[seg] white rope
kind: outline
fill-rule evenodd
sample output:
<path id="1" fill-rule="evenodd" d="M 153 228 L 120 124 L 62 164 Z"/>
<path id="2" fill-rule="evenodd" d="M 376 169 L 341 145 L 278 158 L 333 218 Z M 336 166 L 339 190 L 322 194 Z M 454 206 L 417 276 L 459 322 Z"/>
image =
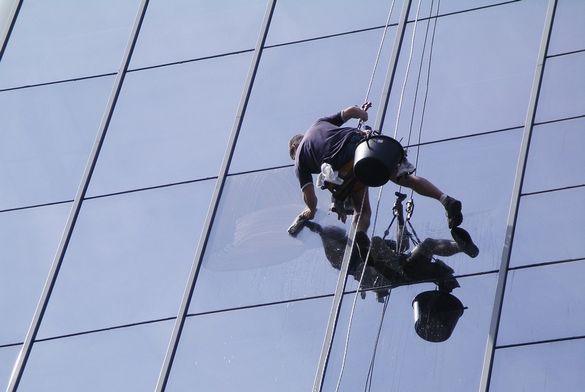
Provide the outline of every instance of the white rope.
<path id="1" fill-rule="evenodd" d="M 342 362 L 335 390 L 335 392 L 339 391 L 346 363 L 352 324 L 358 297 L 364 276 L 371 250 L 371 246 L 368 250 L 360 276 L 357 290 L 355 292 L 349 317 L 342 358 Z M 418 0 L 416 17 L 414 21 L 411 45 L 405 78 L 401 91 L 398 112 L 395 129 L 394 138 L 396 138 L 400 114 L 411 63 L 416 32 L 419 16 L 421 0 Z M 395 0 L 393 0 L 391 5 L 386 24 L 370 81 L 369 85 L 367 89 L 365 102 L 367 102 L 374 77 L 376 68 L 378 64 L 383 43 Z M 369 381 L 371 387 L 371 379 L 373 372 L 373 367 L 381 329 L 385 314 L 386 307 L 389 299 L 390 291 L 386 298 L 375 346 L 366 384 L 366 389 Z M 374 236 L 379 212 L 379 208 L 383 187 L 381 187 L 378 194 L 374 218 L 372 233 L 372 237 Z M 356 228 L 359 223 L 367 192 L 363 196 L 360 208 L 360 213 L 356 224 Z M 355 240 L 356 230 L 351 242 L 355 245 Z"/>
<path id="2" fill-rule="evenodd" d="M 399 123 L 403 99 L 409 74 L 410 67 L 411 65 L 415 39 L 416 35 L 416 32 L 419 16 L 421 0 L 418 1 L 416 16 L 414 22 L 411 43 L 405 76 L 401 92 L 400 97 L 394 133 L 394 139 L 397 139 L 397 134 Z"/>

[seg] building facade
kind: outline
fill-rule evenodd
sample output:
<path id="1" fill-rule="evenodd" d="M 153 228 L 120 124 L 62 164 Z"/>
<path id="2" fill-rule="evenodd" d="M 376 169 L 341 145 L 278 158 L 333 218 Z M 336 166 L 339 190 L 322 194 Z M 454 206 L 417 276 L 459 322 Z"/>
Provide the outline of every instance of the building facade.
<path id="1" fill-rule="evenodd" d="M 585 156 L 585 3 L 577 0 L 255 0 L 251 1 L 129 0 L 13 0 L 1 3 L 0 102 L 0 387 L 8 391 L 275 391 L 580 391 L 585 359 L 585 288 L 578 281 L 585 272 Z M 419 282 L 389 288 L 388 295 L 380 298 L 350 275 L 344 249 L 351 228 L 328 213 L 330 196 L 318 190 L 319 210 L 314 225 L 291 237 L 286 229 L 304 205 L 286 145 L 290 136 L 308 128 L 317 118 L 371 100 L 369 125 L 400 141 L 420 174 L 463 202 L 464 225 L 481 249 L 476 259 L 461 255 L 441 259 L 453 269 L 460 287 L 452 291 L 466 308 L 447 341 L 435 343 L 420 338 L 414 329 L 413 300 L 420 292 L 435 290 L 435 283 Z M 442 206 L 436 200 L 409 194 L 415 205 L 410 221 L 419 237 L 451 238 Z M 370 236 L 381 236 L 391 221 L 396 191 L 408 191 L 391 184 L 369 191 L 373 214 Z M 337 260 L 332 258 L 325 233 L 342 233 Z"/>

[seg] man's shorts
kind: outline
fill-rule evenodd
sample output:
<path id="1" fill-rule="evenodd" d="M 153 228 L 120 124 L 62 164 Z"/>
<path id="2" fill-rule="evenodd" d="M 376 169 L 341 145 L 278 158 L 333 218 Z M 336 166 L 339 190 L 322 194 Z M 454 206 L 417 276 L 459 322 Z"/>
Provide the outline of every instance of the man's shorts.
<path id="1" fill-rule="evenodd" d="M 342 167 L 349 162 L 354 160 L 355 151 L 357 147 L 364 139 L 365 135 L 356 134 L 351 136 L 342 148 L 334 158 L 330 164 L 336 170 Z M 406 150 L 403 158 L 396 167 L 396 171 L 391 175 L 391 179 L 394 180 L 402 178 L 414 173 L 416 169 L 408 160 L 406 156 Z"/>

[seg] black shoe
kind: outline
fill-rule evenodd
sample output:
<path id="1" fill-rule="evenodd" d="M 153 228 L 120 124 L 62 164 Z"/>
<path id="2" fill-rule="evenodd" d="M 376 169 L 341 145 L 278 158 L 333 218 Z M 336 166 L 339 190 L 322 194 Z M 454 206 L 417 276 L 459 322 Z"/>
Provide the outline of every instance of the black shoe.
<path id="1" fill-rule="evenodd" d="M 461 224 L 463 220 L 463 216 L 461 212 L 462 208 L 462 205 L 460 201 L 449 196 L 448 195 L 444 205 L 445 206 L 446 214 L 448 218 L 448 225 L 450 229 L 457 227 Z"/>
<path id="2" fill-rule="evenodd" d="M 472 258 L 477 257 L 479 253 L 479 249 L 473 242 L 468 232 L 462 228 L 458 227 L 451 230 L 451 235 L 462 251 Z"/>

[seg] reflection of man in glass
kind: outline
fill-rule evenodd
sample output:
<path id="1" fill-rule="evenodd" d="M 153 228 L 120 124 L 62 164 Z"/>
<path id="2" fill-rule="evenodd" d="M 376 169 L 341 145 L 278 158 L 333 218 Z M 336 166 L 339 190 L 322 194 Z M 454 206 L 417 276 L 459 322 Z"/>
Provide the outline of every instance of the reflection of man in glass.
<path id="1" fill-rule="evenodd" d="M 341 126 L 350 119 L 359 119 L 366 122 L 369 114 L 363 109 L 353 105 L 331 116 L 320 118 L 302 135 L 294 135 L 289 142 L 289 155 L 295 162 L 295 169 L 307 208 L 298 216 L 303 219 L 309 220 L 314 217 L 317 206 L 317 199 L 314 188 L 312 174 L 317 174 L 321 172 L 322 164 L 327 163 L 343 178 L 349 175 L 353 169 L 354 154 L 357 146 L 367 134 L 357 128 Z M 414 175 L 415 167 L 404 158 L 390 179 L 397 184 L 410 188 L 421 195 L 430 197 L 440 201 L 446 209 L 450 229 L 459 226 L 463 218 L 461 211 L 461 202 L 445 194 L 429 181 L 422 177 Z M 358 222 L 356 228 L 358 233 L 356 237 L 359 243 L 367 240 L 366 232 L 370 224 L 371 210 L 368 194 L 368 188 L 358 182 L 351 191 L 349 196 L 355 213 L 354 222 Z M 345 222 L 345 214 L 338 211 L 339 219 Z M 364 200 L 362 209 L 362 199 Z"/>
<path id="2" fill-rule="evenodd" d="M 447 278 L 439 284 L 443 290 L 450 291 L 459 285 L 452 278 L 453 270 L 437 258 L 433 263 L 433 256 L 442 256 L 447 257 L 462 252 L 473 258 L 478 257 L 479 249 L 473 242 L 468 232 L 460 227 L 450 230 L 454 240 L 427 238 L 416 246 L 411 252 L 406 250 L 408 238 L 404 238 L 398 246 L 395 241 L 382 239 L 376 236 L 372 238 L 370 253 L 372 266 L 388 279 L 396 281 L 401 279 L 412 280 L 422 280 L 442 278 Z"/>

